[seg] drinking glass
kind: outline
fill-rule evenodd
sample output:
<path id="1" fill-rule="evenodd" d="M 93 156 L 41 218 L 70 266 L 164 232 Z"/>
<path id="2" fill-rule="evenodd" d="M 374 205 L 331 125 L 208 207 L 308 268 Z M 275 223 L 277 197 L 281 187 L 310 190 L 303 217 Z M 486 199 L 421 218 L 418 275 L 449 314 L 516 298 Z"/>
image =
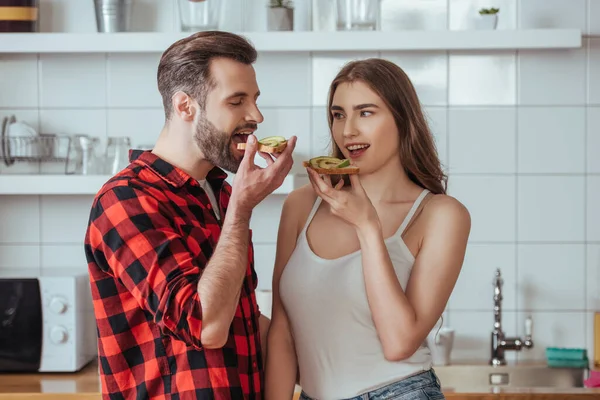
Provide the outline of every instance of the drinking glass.
<path id="1" fill-rule="evenodd" d="M 375 30 L 377 27 L 377 22 L 379 14 L 379 10 L 380 0 L 337 0 L 337 30 Z"/>

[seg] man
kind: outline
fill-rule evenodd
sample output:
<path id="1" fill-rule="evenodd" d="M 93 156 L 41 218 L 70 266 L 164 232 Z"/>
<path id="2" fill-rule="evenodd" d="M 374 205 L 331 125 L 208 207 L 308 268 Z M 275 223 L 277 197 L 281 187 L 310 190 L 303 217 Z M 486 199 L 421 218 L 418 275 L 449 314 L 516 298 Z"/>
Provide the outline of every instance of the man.
<path id="1" fill-rule="evenodd" d="M 261 169 L 253 163 L 257 147 L 253 133 L 263 118 L 256 104 L 259 93 L 253 65 L 258 53 L 243 37 L 223 32 L 202 32 L 176 42 L 163 54 L 158 67 L 158 87 L 163 99 L 166 122 L 153 151 L 132 152 L 131 164 L 106 183 L 93 202 L 85 241 L 98 333 L 100 371 L 103 399 L 261 399 L 263 387 L 263 361 L 261 336 L 265 337 L 267 320 L 260 318 L 254 292 L 257 285 L 249 223 L 253 208 L 281 184 L 291 168 L 296 138 L 292 136 L 285 151 L 277 158 L 261 153 L 268 165 Z M 222 169 L 237 173 L 232 187 L 224 181 L 226 175 Z M 237 150 L 237 143 L 246 141 L 246 152 Z"/>

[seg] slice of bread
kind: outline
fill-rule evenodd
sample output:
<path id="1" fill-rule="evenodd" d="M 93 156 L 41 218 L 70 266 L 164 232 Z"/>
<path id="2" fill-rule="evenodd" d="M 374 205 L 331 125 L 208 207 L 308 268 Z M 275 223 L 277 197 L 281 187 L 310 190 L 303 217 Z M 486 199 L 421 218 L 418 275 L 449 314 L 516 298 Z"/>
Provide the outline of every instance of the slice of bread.
<path id="1" fill-rule="evenodd" d="M 258 143 L 258 147 L 257 151 L 267 153 L 281 153 L 287 146 L 287 142 L 285 142 L 276 147 L 269 146 Z M 246 143 L 238 143 L 237 148 L 237 149 L 241 150 L 245 150 L 246 146 Z"/>
<path id="2" fill-rule="evenodd" d="M 345 175 L 358 174 L 360 170 L 359 167 L 349 166 L 351 167 L 337 168 L 316 168 L 312 166 L 308 161 L 303 161 L 303 166 L 306 168 L 310 168 L 319 174 L 324 175 Z"/>

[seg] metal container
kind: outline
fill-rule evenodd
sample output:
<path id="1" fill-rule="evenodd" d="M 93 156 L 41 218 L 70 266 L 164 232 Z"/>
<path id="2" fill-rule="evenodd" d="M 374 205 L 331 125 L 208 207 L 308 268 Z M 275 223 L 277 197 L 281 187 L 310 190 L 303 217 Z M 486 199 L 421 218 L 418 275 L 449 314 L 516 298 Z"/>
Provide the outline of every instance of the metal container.
<path id="1" fill-rule="evenodd" d="M 126 32 L 130 30 L 132 10 L 132 0 L 94 0 L 97 26 L 98 32 L 105 33 Z"/>

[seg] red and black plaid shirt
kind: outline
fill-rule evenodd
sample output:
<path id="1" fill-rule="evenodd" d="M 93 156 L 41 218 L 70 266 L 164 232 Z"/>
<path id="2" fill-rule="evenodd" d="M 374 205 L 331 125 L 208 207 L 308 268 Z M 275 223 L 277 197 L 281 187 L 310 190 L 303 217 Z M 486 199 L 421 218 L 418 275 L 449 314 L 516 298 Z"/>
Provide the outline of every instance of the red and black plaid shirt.
<path id="1" fill-rule="evenodd" d="M 203 349 L 201 341 L 202 311 L 197 285 L 201 275 L 216 246 L 222 227 L 211 208 L 210 200 L 197 181 L 184 172 L 149 152 L 132 152 L 132 163 L 103 186 L 93 202 L 85 242 L 98 334 L 99 360 L 103 399 L 234 399 L 261 399 L 263 376 L 259 327 L 259 312 L 255 296 L 257 278 L 253 263 L 253 248 L 250 236 L 247 273 L 227 343 L 222 349 Z M 222 170 L 215 168 L 206 177 L 220 204 L 221 220 L 225 217 L 231 189 Z"/>

